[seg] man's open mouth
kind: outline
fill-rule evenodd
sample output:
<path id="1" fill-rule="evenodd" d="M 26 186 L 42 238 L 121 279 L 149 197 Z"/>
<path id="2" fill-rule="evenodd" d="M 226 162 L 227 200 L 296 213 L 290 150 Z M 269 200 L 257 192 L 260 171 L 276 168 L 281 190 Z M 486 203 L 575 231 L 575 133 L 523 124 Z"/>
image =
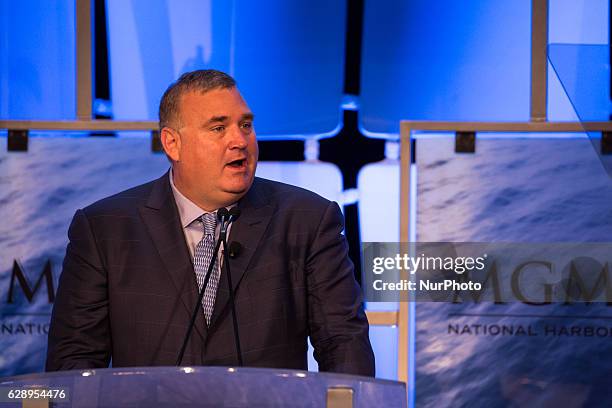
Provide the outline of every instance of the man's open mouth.
<path id="1" fill-rule="evenodd" d="M 238 159 L 228 163 L 227 166 L 234 168 L 240 168 L 245 166 L 246 164 L 246 159 Z"/>

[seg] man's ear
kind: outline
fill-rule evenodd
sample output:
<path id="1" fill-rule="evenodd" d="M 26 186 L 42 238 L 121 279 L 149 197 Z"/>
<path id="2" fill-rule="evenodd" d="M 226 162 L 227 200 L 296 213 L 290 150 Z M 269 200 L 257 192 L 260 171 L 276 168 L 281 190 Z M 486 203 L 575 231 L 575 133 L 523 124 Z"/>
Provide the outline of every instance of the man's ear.
<path id="1" fill-rule="evenodd" d="M 160 137 L 163 148 L 166 154 L 173 162 L 177 162 L 180 160 L 181 142 L 181 135 L 177 131 L 173 129 L 168 127 L 164 127 L 161 131 Z"/>

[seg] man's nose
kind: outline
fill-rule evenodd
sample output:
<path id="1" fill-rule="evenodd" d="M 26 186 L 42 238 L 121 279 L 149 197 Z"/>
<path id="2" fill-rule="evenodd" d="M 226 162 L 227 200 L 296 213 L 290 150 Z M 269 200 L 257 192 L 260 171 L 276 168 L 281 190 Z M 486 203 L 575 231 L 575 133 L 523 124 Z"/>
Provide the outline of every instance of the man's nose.
<path id="1" fill-rule="evenodd" d="M 244 149 L 247 147 L 247 141 L 249 134 L 242 129 L 239 124 L 231 127 L 230 133 L 229 148 Z"/>

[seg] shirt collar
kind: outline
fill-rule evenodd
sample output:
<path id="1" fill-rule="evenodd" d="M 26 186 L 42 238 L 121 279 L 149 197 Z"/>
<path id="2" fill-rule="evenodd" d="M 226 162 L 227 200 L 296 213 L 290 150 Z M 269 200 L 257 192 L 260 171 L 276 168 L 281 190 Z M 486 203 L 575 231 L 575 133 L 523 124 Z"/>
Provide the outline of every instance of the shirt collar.
<path id="1" fill-rule="evenodd" d="M 177 206 L 182 227 L 185 228 L 188 226 L 207 212 L 202 209 L 182 194 L 175 185 L 173 181 L 173 173 L 172 168 L 170 168 L 169 175 L 171 187 Z M 228 210 L 238 204 L 234 203 L 227 207 Z M 216 211 L 212 212 L 216 214 Z"/>
<path id="2" fill-rule="evenodd" d="M 182 227 L 185 228 L 200 217 L 205 213 L 202 209 L 182 194 L 175 185 L 173 181 L 173 173 L 171 167 L 169 174 L 170 182 L 172 190 L 177 206 Z"/>

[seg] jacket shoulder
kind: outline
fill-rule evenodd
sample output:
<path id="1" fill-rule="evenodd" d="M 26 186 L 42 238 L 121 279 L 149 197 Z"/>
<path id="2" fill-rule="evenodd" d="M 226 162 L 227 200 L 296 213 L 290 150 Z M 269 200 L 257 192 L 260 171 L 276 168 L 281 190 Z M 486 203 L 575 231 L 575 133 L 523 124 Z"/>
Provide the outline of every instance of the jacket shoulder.
<path id="1" fill-rule="evenodd" d="M 144 203 L 150 195 L 155 184 L 162 181 L 159 179 L 136 186 L 99 200 L 83 208 L 83 212 L 89 216 L 110 215 L 129 214 L 136 211 L 138 207 Z"/>
<path id="2" fill-rule="evenodd" d="M 289 184 L 261 178 L 255 178 L 254 187 L 258 189 L 259 193 L 272 204 L 281 207 L 302 207 L 319 208 L 326 209 L 331 203 L 331 201 L 309 190 Z"/>

